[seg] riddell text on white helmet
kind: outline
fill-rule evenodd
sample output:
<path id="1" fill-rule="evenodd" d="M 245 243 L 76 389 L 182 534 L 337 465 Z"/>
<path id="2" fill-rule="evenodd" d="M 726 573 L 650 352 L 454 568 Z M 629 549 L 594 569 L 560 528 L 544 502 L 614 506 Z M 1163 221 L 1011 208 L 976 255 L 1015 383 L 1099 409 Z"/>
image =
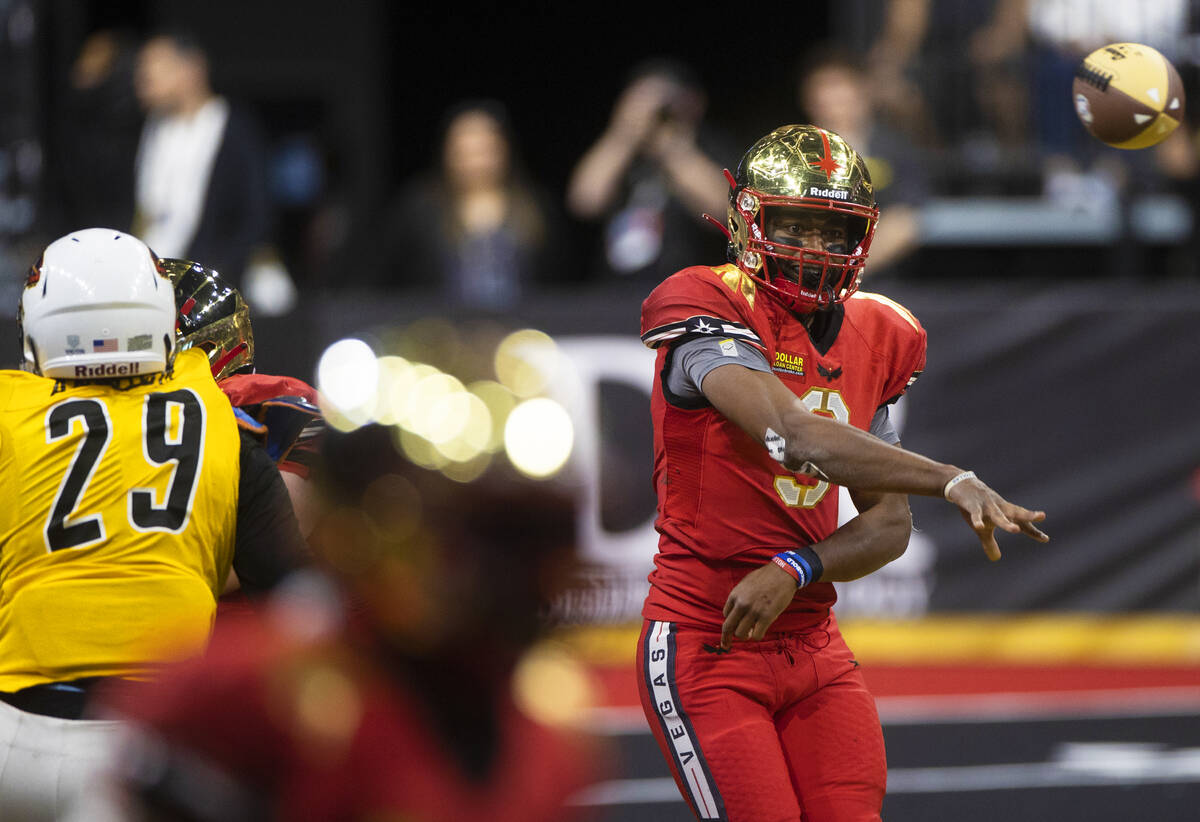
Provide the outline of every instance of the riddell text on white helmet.
<path id="1" fill-rule="evenodd" d="M 74 378 L 91 378 L 121 376 L 130 376 L 139 374 L 141 363 L 104 364 L 94 366 L 78 365 L 74 367 Z"/>
<path id="2" fill-rule="evenodd" d="M 849 194 L 848 190 L 829 189 L 810 187 L 806 196 L 815 197 L 820 197 L 843 200 L 848 200 Z"/>

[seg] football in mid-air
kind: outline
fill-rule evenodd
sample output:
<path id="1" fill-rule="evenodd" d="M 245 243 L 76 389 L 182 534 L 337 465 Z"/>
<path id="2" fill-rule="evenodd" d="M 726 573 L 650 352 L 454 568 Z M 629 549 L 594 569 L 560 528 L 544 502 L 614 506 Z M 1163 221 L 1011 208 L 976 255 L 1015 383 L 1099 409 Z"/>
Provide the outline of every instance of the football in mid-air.
<path id="1" fill-rule="evenodd" d="M 1181 79 L 1173 65 L 1156 49 L 1137 43 L 1114 43 L 1096 50 L 1083 59 L 1076 71 L 1072 91 L 1076 113 L 1086 129 L 1098 139 L 1113 147 L 1124 149 L 1141 149 L 1155 145 L 1167 137 L 1183 121 L 1185 97 Z"/>

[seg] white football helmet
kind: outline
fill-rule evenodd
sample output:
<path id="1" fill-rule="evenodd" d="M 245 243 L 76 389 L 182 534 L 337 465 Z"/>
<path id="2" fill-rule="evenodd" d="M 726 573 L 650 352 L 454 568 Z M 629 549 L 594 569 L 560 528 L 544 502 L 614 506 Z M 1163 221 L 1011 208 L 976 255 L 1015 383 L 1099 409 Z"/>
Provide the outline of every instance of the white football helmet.
<path id="1" fill-rule="evenodd" d="M 159 269 L 155 254 L 138 238 L 113 229 L 93 228 L 73 232 L 49 245 L 27 276 L 18 312 L 18 327 L 22 342 L 26 370 L 56 379 L 88 379 L 138 376 L 165 371 L 173 359 L 176 310 L 172 283 Z"/>

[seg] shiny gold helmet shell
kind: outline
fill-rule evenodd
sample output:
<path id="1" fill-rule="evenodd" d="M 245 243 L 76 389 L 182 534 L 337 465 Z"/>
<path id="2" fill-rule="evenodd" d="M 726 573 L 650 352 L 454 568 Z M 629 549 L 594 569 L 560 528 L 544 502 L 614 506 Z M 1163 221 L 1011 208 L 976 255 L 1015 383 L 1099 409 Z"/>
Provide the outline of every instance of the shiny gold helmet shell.
<path id="1" fill-rule="evenodd" d="M 238 290 L 212 270 L 188 260 L 165 258 L 159 261 L 161 269 L 171 281 L 174 287 L 177 312 L 176 323 L 176 339 L 180 350 L 196 347 L 206 351 L 214 378 L 220 380 L 237 373 L 247 373 L 253 371 L 254 355 L 254 341 L 248 306 Z"/>
<path id="2" fill-rule="evenodd" d="M 788 125 L 776 129 L 756 142 L 744 155 L 731 182 L 728 216 L 731 260 L 756 279 L 793 311 L 804 312 L 828 308 L 847 299 L 858 288 L 878 218 L 872 182 L 864 160 L 841 136 L 812 125 Z M 814 215 L 847 214 L 849 226 L 846 248 L 838 250 L 818 250 L 772 242 L 766 236 L 764 215 L 772 208 L 802 208 Z M 784 274 L 783 260 L 800 272 L 794 279 Z"/>

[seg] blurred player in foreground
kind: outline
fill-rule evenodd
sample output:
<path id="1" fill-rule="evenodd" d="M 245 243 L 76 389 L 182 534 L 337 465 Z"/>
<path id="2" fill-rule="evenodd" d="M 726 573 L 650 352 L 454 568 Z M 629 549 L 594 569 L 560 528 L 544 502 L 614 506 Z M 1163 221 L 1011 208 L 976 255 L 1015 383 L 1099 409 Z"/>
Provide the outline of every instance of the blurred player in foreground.
<path id="1" fill-rule="evenodd" d="M 176 323 L 179 349 L 199 348 L 207 355 L 212 373 L 231 403 L 263 426 L 266 450 L 277 463 L 287 487 L 303 533 L 307 536 L 312 526 L 312 492 L 308 479 L 319 438 L 324 428 L 316 390 L 303 381 L 292 377 L 261 374 L 255 371 L 255 346 L 249 308 L 238 289 L 214 271 L 189 260 L 161 259 L 160 265 L 174 285 L 178 313 Z"/>
<path id="2" fill-rule="evenodd" d="M 125 806 L 155 813 L 154 819 L 233 820 L 419 819 L 425 822 L 459 820 L 526 822 L 575 818 L 579 810 L 564 808 L 565 799 L 594 779 L 591 742 L 531 716 L 561 695 L 561 679 L 545 682 L 519 664 L 539 633 L 539 612 L 573 564 L 575 505 L 554 483 L 517 480 L 495 466 L 479 479 L 461 484 L 407 461 L 394 447 L 394 431 L 371 425 L 348 434 L 328 432 L 315 476 L 320 505 L 311 543 L 330 568 L 324 596 L 314 574 L 308 587 L 281 593 L 261 616 L 219 624 L 208 658 L 188 663 L 150 688 L 117 704 L 143 728 L 119 764 Z M 346 610 L 333 590 L 354 604 Z"/>
<path id="3" fill-rule="evenodd" d="M 208 638 L 219 593 L 232 566 L 249 592 L 276 585 L 302 558 L 303 544 L 282 480 L 268 455 L 241 429 L 227 398 L 219 390 L 200 351 L 176 353 L 174 291 L 149 248 L 134 236 L 99 228 L 75 232 L 49 245 L 26 279 L 18 316 L 27 371 L 0 371 L 0 580 L 0 819 L 56 819 L 93 770 L 107 761 L 116 723 L 82 719 L 89 694 L 120 679 L 148 679 L 164 661 L 198 653 Z"/>
<path id="4" fill-rule="evenodd" d="M 699 818 L 752 822 L 878 820 L 887 777 L 883 741 L 875 704 L 833 617 L 834 582 L 861 578 L 903 554 L 912 527 L 906 493 L 942 496 L 959 507 L 991 559 L 999 559 L 995 528 L 1047 540 L 1036 525 L 1045 515 L 1011 504 L 969 472 L 900 449 L 887 412 L 924 368 L 926 334 L 908 310 L 881 295 L 856 292 L 879 213 L 863 159 L 839 136 L 811 125 L 779 127 L 749 148 L 733 177 L 728 214 L 732 265 L 686 267 L 655 289 L 642 305 L 642 340 L 658 352 L 652 407 L 660 542 L 637 656 L 643 707 L 681 791 Z M 838 529 L 836 483 L 848 487 L 861 514 Z"/>

